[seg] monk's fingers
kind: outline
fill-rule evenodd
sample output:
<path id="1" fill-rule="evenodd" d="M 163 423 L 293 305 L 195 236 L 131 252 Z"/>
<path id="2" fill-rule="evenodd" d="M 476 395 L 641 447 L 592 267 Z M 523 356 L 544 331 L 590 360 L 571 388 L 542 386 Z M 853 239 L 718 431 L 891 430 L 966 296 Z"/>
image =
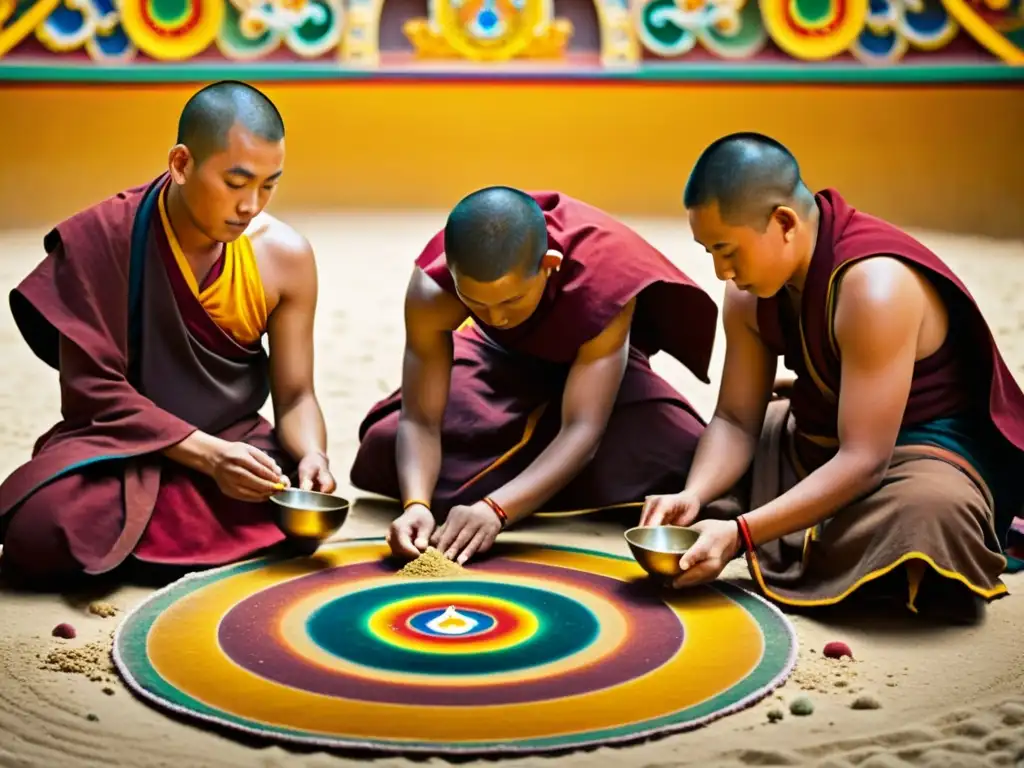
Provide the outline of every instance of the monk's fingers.
<path id="1" fill-rule="evenodd" d="M 700 512 L 700 506 L 695 504 L 685 504 L 678 507 L 673 513 L 672 520 L 672 524 L 685 527 L 690 526 L 697 518 Z"/>
<path id="2" fill-rule="evenodd" d="M 255 474 L 245 467 L 234 466 L 230 468 L 226 473 L 227 482 L 237 489 L 264 498 L 268 497 L 278 490 L 277 479 L 267 479 Z"/>
<path id="3" fill-rule="evenodd" d="M 394 553 L 410 557 L 416 557 L 421 552 L 415 545 L 412 538 L 413 531 L 410 525 L 395 521 L 389 530 L 389 545 Z"/>
<path id="4" fill-rule="evenodd" d="M 436 548 L 443 553 L 447 552 L 457 538 L 465 528 L 465 524 L 461 521 L 453 520 L 449 518 L 441 528 L 435 544 Z"/>
<path id="5" fill-rule="evenodd" d="M 473 540 L 480 529 L 478 526 L 466 525 L 458 532 L 452 543 L 445 550 L 445 556 L 452 560 L 456 560 L 464 548 Z"/>
<path id="6" fill-rule="evenodd" d="M 671 498 L 669 501 L 663 523 L 667 525 L 688 526 L 694 522 L 698 515 L 700 510 L 699 504 L 693 502 L 692 499 L 684 495 Z"/>
<path id="7" fill-rule="evenodd" d="M 418 551 L 422 552 L 426 550 L 436 532 L 435 528 L 436 524 L 432 517 L 422 517 L 415 520 L 412 526 L 412 535 L 415 540 L 415 545 Z"/>
<path id="8" fill-rule="evenodd" d="M 336 489 L 336 482 L 329 470 L 325 469 L 321 469 L 317 475 L 317 480 L 320 492 L 331 493 Z"/>
<path id="9" fill-rule="evenodd" d="M 238 500 L 246 502 L 261 502 L 265 501 L 269 498 L 270 492 L 261 492 L 239 484 L 234 484 L 222 489 L 226 495 Z"/>
<path id="10" fill-rule="evenodd" d="M 248 454 L 262 465 L 271 471 L 277 474 L 281 474 L 281 470 L 279 466 L 270 455 L 251 445 L 243 442 Z"/>
<path id="11" fill-rule="evenodd" d="M 705 583 L 714 580 L 721 571 L 717 563 L 711 560 L 705 560 L 692 567 L 676 578 L 673 582 L 674 588 L 681 588 Z"/>
<path id="12" fill-rule="evenodd" d="M 653 526 L 660 525 L 664 515 L 664 498 L 661 496 L 648 496 L 645 500 L 641 515 L 640 526 Z"/>
<path id="13" fill-rule="evenodd" d="M 480 528 L 458 556 L 456 561 L 461 565 L 464 564 L 475 554 L 486 551 L 490 546 L 490 544 L 493 539 L 486 529 Z"/>
<path id="14" fill-rule="evenodd" d="M 709 558 L 711 545 L 706 536 L 701 535 L 691 548 L 680 558 L 680 567 L 684 572 L 695 567 Z"/>
<path id="15" fill-rule="evenodd" d="M 278 488 L 275 484 L 254 475 L 238 467 L 228 467 L 217 474 L 217 485 L 225 496 L 247 502 L 264 502 L 274 494 Z"/>
<path id="16" fill-rule="evenodd" d="M 450 509 L 444 523 L 439 527 L 431 541 L 438 550 L 443 553 L 450 547 L 464 527 L 472 520 L 465 513 L 465 507 L 455 506 Z"/>
<path id="17" fill-rule="evenodd" d="M 280 484 L 282 474 L 269 457 L 250 446 L 251 452 L 241 457 L 235 466 L 243 469 L 256 478 L 260 478 L 273 484 Z M 262 455 L 266 460 L 272 462 L 269 466 L 258 458 L 257 455 Z"/>
<path id="18" fill-rule="evenodd" d="M 276 491 L 270 486 L 262 487 L 251 485 L 241 481 L 229 480 L 220 484 L 221 490 L 228 496 L 245 501 L 266 501 Z"/>

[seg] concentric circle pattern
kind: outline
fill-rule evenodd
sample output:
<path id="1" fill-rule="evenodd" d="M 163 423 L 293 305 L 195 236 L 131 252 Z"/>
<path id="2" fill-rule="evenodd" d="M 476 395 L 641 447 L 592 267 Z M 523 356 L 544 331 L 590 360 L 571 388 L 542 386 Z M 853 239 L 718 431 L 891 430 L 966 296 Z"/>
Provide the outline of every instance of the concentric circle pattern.
<path id="1" fill-rule="evenodd" d="M 514 545 L 499 547 L 461 578 L 417 579 L 397 577 L 382 540 L 357 540 L 322 548 L 315 557 L 281 562 L 258 560 L 188 577 L 153 595 L 124 620 L 115 639 L 115 664 L 130 686 L 147 700 L 210 722 L 289 741 L 400 752 L 467 753 L 537 752 L 619 741 L 690 728 L 758 701 L 786 678 L 795 659 L 795 638 L 787 619 L 761 598 L 724 583 L 677 593 L 655 587 L 632 560 L 576 549 Z"/>
<path id="2" fill-rule="evenodd" d="M 141 51 L 157 60 L 185 60 L 200 54 L 213 43 L 223 23 L 227 3 L 222 0 L 120 0 L 120 21 L 129 37 Z"/>

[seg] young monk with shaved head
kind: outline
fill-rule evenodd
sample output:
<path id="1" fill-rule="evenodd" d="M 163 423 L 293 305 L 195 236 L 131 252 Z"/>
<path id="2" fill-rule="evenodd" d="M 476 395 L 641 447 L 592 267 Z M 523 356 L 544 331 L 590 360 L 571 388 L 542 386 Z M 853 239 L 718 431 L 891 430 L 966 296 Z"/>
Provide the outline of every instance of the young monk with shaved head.
<path id="1" fill-rule="evenodd" d="M 1024 447 L 1024 397 L 1007 369 L 987 325 L 963 283 L 934 253 L 895 227 L 855 209 L 833 189 L 814 194 L 804 185 L 796 160 L 784 146 L 760 134 L 726 136 L 706 149 L 691 172 L 684 198 L 695 239 L 712 255 L 717 276 L 727 283 L 723 314 L 727 345 L 719 403 L 701 440 L 683 491 L 648 499 L 641 522 L 695 526 L 701 539 L 682 559 L 681 586 L 714 579 L 730 559 L 746 550 L 752 575 L 768 596 L 784 604 L 807 607 L 836 604 L 858 590 L 896 597 L 914 610 L 931 610 L 971 619 L 982 603 L 1007 592 L 1000 576 L 1007 564 L 1001 547 L 1022 499 L 1013 482 Z M 797 374 L 790 398 L 770 402 L 778 358 Z"/>
<path id="2" fill-rule="evenodd" d="M 405 510 L 389 530 L 391 548 L 400 556 L 415 557 L 431 543 L 459 563 L 488 550 L 501 529 L 538 511 L 570 512 L 641 502 L 647 494 L 668 491 L 682 482 L 703 424 L 686 399 L 650 368 L 649 356 L 666 350 L 706 382 L 718 311 L 713 301 L 649 243 L 603 212 L 559 192 L 528 193 L 505 187 L 492 187 L 472 193 L 452 209 L 444 229 L 435 235 L 416 261 L 405 299 L 406 342 L 401 390 L 374 406 L 360 428 L 361 444 L 350 475 L 356 487 L 402 500 Z"/>
<path id="3" fill-rule="evenodd" d="M 30 586 L 62 582 L 67 575 L 109 572 L 130 556 L 146 562 L 191 566 L 227 563 L 275 544 L 285 538 L 269 515 L 269 495 L 289 483 L 328 492 L 336 487 L 326 458 L 324 421 L 314 392 L 312 334 L 317 288 L 314 254 L 304 237 L 264 212 L 284 169 L 284 124 L 269 98 L 242 82 L 221 82 L 200 90 L 185 104 L 167 171 L 148 184 L 115 195 L 61 223 L 45 237 L 46 258 L 11 294 L 11 308 L 20 331 L 37 356 L 60 373 L 62 419 L 36 442 L 31 459 L 0 484 L 0 568 L 6 577 Z M 274 399 L 275 430 L 257 413 L 269 394 Z"/>

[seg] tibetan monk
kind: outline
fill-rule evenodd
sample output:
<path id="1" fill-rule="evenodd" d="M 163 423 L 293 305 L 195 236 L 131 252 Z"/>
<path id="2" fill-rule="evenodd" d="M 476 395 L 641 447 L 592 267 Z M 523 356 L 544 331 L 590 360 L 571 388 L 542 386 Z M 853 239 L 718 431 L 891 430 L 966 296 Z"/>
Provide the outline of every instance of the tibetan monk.
<path id="1" fill-rule="evenodd" d="M 392 550 L 399 556 L 415 557 L 431 543 L 458 563 L 487 550 L 501 529 L 538 511 L 573 512 L 635 503 L 682 483 L 704 422 L 686 399 L 650 368 L 649 357 L 664 349 L 705 383 L 717 325 L 717 307 L 713 300 L 647 241 L 605 213 L 559 192 L 526 193 L 503 186 L 476 191 L 458 203 L 416 260 L 405 298 L 406 341 L 401 389 L 374 406 L 360 427 L 360 445 L 350 476 L 355 487 L 402 500 L 405 510 L 388 531 Z"/>
<path id="2" fill-rule="evenodd" d="M 65 581 L 69 574 L 105 574 L 132 557 L 144 562 L 193 567 L 227 563 L 281 543 L 285 536 L 271 520 L 269 495 L 289 483 L 329 492 L 335 487 L 325 450 L 325 425 L 313 386 L 312 332 L 317 291 L 314 256 L 306 239 L 263 211 L 281 178 L 285 153 L 283 119 L 269 99 L 244 83 L 221 82 L 200 90 L 185 104 L 167 171 L 148 184 L 119 193 L 61 222 L 43 239 L 47 257 L 10 293 L 10 304 L 18 328 L 35 355 L 59 372 L 62 419 L 36 441 L 31 458 L 0 485 L 1 566 L 5 576 L 28 585 Z M 272 395 L 276 429 L 257 413 Z"/>
<path id="3" fill-rule="evenodd" d="M 1005 594 L 1003 545 L 1011 522 L 1021 507 L 1021 495 L 1012 482 L 1024 448 L 1024 396 L 1007 369 L 984 318 L 963 283 L 938 256 L 898 228 L 856 209 L 832 188 L 813 194 L 802 181 L 797 161 L 783 145 L 759 134 L 737 134 L 720 139 L 704 151 L 691 172 L 684 198 L 694 237 L 712 256 L 718 278 L 728 283 L 722 312 L 727 345 L 719 400 L 681 492 L 648 499 L 641 523 L 693 525 L 701 538 L 683 558 L 679 587 L 714 579 L 730 559 L 745 551 L 752 577 L 768 597 L 792 607 L 832 606 L 853 594 L 900 601 L 912 610 L 971 620 L 979 618 L 987 601 Z M 796 375 L 790 397 L 771 400 L 778 358 Z"/>

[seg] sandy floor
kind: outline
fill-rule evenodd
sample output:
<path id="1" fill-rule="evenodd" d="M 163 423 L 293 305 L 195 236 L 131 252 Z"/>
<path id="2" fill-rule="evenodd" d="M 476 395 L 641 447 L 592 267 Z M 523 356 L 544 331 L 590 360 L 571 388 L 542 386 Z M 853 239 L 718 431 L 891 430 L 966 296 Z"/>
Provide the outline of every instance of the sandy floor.
<path id="1" fill-rule="evenodd" d="M 629 747 L 559 757 L 559 765 L 658 766 L 690 765 L 971 766 L 1024 764 L 1024 646 L 1021 642 L 1024 577 L 1006 578 L 1013 594 L 991 606 L 985 624 L 968 629 L 924 626 L 905 617 L 793 617 L 802 645 L 796 675 L 774 696 L 756 706 L 697 731 Z M 353 763 L 360 758 L 290 752 L 275 746 L 253 745 L 186 725 L 140 703 L 116 682 L 112 695 L 84 677 L 40 669 L 40 658 L 56 645 L 81 645 L 108 637 L 118 619 L 90 616 L 84 606 L 97 595 L 40 597 L 0 593 L 0 766 L 295 766 L 322 767 Z M 354 452 L 357 424 L 368 406 L 398 383 L 402 336 L 400 303 L 413 256 L 442 220 L 440 216 L 335 215 L 292 219 L 318 248 L 322 299 L 317 330 L 317 386 L 329 424 L 332 461 L 342 484 Z M 921 237 L 957 268 L 983 306 L 1016 373 L 1024 369 L 1024 305 L 1019 298 L 1024 277 L 1024 243 L 998 243 L 925 234 Z M 0 473 L 6 474 L 27 456 L 33 439 L 53 422 L 60 407 L 55 377 L 29 354 L 6 310 L 0 313 Z M 718 297 L 722 290 L 701 250 L 693 245 L 683 222 L 636 221 L 636 227 Z M 508 536 L 579 544 L 625 554 L 620 525 L 610 523 L 542 521 Z M 42 232 L 8 232 L 0 236 L 0 286 L 5 294 L 40 257 Z M 386 503 L 360 502 L 342 532 L 346 536 L 382 534 L 394 512 Z M 655 359 L 655 365 L 709 415 L 717 384 L 702 386 L 672 360 Z M 850 643 L 858 661 L 842 668 L 821 658 L 821 646 L 835 638 Z M 125 611 L 148 594 L 142 587 L 122 587 L 102 597 Z M 788 701 L 802 692 L 814 700 L 815 714 L 801 719 L 788 714 Z M 60 642 L 49 635 L 53 626 L 66 620 L 78 626 L 78 639 Z M 865 693 L 878 699 L 880 709 L 853 710 L 851 701 Z M 787 710 L 783 722 L 768 725 L 767 712 L 777 706 Z M 546 765 L 550 759 L 534 758 L 509 761 L 522 766 Z M 409 760 L 385 759 L 380 765 L 414 765 Z M 723 352 L 720 339 L 713 368 L 717 374 Z"/>

